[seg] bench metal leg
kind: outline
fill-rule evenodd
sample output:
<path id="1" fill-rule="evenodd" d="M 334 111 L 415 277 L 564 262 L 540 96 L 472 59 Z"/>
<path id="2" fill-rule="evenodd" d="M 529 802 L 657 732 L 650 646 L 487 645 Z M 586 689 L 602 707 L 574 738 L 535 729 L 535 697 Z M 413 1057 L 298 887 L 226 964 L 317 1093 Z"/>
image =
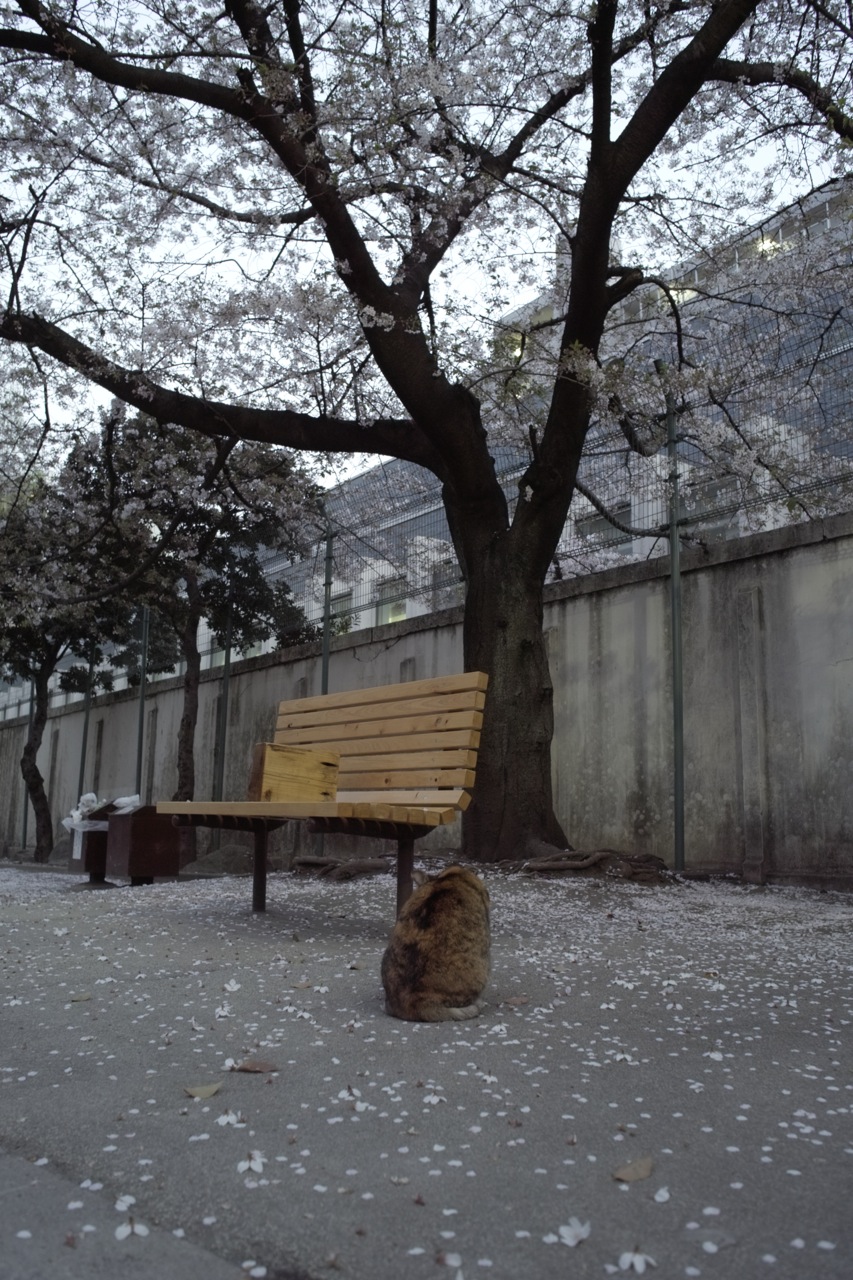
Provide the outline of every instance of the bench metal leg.
<path id="1" fill-rule="evenodd" d="M 397 912 L 398 916 L 405 903 L 411 895 L 413 889 L 412 876 L 414 853 L 414 838 L 407 836 L 398 838 L 397 869 Z"/>
<path id="2" fill-rule="evenodd" d="M 252 908 L 254 912 L 264 912 L 266 908 L 266 875 L 268 830 L 264 829 L 254 831 L 253 892 Z"/>

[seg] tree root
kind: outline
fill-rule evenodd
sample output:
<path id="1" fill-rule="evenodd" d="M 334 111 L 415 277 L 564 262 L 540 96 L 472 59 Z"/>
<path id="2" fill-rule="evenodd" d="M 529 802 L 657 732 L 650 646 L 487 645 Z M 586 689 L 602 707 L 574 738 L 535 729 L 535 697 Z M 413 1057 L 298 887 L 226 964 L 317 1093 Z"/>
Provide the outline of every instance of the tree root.
<path id="1" fill-rule="evenodd" d="M 353 859 L 330 856 L 302 855 L 293 860 L 292 870 L 297 873 L 313 874 L 319 877 L 335 881 L 346 881 L 362 876 L 379 873 L 387 873 L 393 869 L 393 860 L 388 858 L 375 858 Z"/>
<path id="2" fill-rule="evenodd" d="M 506 872 L 536 875 L 584 874 L 631 880 L 637 883 L 664 883 L 671 877 L 665 863 L 654 855 L 621 851 L 609 848 L 590 850 L 560 850 L 541 841 L 527 846 L 536 848 L 538 854 L 522 859 L 506 860 L 493 864 L 495 868 Z M 351 858 L 329 855 L 319 856 L 305 854 L 294 859 L 292 869 L 295 873 L 308 874 L 338 882 L 345 882 L 362 876 L 390 873 L 394 868 L 393 857 Z"/>
<path id="3" fill-rule="evenodd" d="M 588 873 L 624 879 L 631 879 L 639 883 L 661 883 L 668 875 L 666 864 L 653 854 L 629 853 L 609 848 L 590 850 L 560 850 L 537 841 L 534 846 L 537 850 L 536 855 L 524 859 L 503 861 L 497 864 L 501 869 L 530 875 L 547 874 Z"/>

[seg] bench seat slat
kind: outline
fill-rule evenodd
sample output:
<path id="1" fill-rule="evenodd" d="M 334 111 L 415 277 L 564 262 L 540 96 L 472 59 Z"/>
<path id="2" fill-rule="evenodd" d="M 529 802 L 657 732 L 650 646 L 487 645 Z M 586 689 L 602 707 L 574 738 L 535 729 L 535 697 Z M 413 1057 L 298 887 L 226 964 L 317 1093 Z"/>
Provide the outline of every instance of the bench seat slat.
<path id="1" fill-rule="evenodd" d="M 381 818 L 397 822 L 409 822 L 408 812 L 418 812 L 418 821 L 426 825 L 440 825 L 454 820 L 471 799 L 467 791 L 449 791 L 407 790 L 356 791 L 340 794 L 335 801 L 310 802 L 293 801 L 283 802 L 241 801 L 157 802 L 158 813 L 179 816 L 225 816 L 237 818 L 278 820 L 301 819 L 313 817 L 346 818 L 350 817 Z"/>
<path id="2" fill-rule="evenodd" d="M 230 818 L 251 823 L 259 820 L 276 823 L 294 820 L 317 818 L 359 819 L 383 821 L 394 824 L 435 827 L 452 823 L 459 816 L 460 808 L 453 806 L 444 808 L 432 807 L 415 808 L 404 805 L 395 805 L 381 801 L 376 804 L 369 802 L 334 804 L 241 802 L 227 803 L 210 802 L 193 807 L 170 807 L 165 803 L 158 803 L 158 812 L 186 818 L 198 817 L 210 820 L 209 825 L 216 826 L 218 818 Z"/>
<path id="3" fill-rule="evenodd" d="M 182 802 L 178 801 L 158 802 L 157 807 L 158 813 L 180 816 L 200 814 L 213 816 L 226 815 L 237 817 L 255 817 L 276 819 L 346 816 L 350 816 L 351 805 L 339 800 L 332 801 L 212 801 Z"/>
<path id="4" fill-rule="evenodd" d="M 453 806 L 444 809 L 433 807 L 415 807 L 400 805 L 391 805 L 381 801 L 375 803 L 359 803 L 354 806 L 354 813 L 350 816 L 356 820 L 385 822 L 396 825 L 435 827 L 451 824 L 459 817 L 459 810 Z"/>

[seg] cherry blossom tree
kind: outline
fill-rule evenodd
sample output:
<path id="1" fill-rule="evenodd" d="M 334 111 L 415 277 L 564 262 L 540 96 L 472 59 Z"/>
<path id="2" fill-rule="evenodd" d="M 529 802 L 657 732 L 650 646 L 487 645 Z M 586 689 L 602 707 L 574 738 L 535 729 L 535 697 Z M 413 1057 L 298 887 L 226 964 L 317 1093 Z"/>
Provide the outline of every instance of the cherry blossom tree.
<path id="1" fill-rule="evenodd" d="M 223 440 L 249 440 L 309 451 L 390 455 L 417 463 L 438 477 L 466 589 L 464 663 L 491 675 L 474 802 L 464 822 L 468 854 L 488 861 L 566 839 L 552 811 L 550 756 L 553 694 L 543 633 L 542 587 L 576 491 L 577 473 L 602 399 L 631 440 L 643 445 L 637 418 L 660 411 L 664 390 L 650 378 L 648 352 L 619 336 L 612 320 L 666 263 L 703 251 L 842 164 L 853 126 L 847 111 L 853 34 L 845 0 L 569 0 L 544 7 L 508 1 L 368 0 L 357 6 L 290 0 L 78 5 L 19 0 L 4 5 L 3 233 L 8 287 L 0 337 L 50 370 L 57 398 L 76 380 L 85 379 L 158 420 Z M 495 392 L 507 370 L 493 328 L 524 291 L 541 291 L 560 239 L 563 285 L 535 417 Z M 512 501 L 498 482 L 491 450 L 506 440 L 527 448 L 528 463 Z M 647 405 L 633 406 L 611 378 L 638 356 Z"/>

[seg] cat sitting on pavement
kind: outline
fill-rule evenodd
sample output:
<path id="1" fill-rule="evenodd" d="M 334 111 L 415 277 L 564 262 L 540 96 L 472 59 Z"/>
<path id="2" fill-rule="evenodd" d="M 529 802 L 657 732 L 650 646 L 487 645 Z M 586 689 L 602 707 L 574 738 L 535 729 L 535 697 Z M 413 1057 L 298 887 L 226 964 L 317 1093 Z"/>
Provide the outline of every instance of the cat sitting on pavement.
<path id="1" fill-rule="evenodd" d="M 380 968 L 386 996 L 386 1013 L 404 1020 L 431 1022 L 468 1019 L 481 1013 L 480 999 L 489 975 L 490 943 L 490 897 L 482 880 L 471 871 L 454 864 L 431 879 L 416 871 L 415 877 L 419 885 L 400 911 Z"/>

